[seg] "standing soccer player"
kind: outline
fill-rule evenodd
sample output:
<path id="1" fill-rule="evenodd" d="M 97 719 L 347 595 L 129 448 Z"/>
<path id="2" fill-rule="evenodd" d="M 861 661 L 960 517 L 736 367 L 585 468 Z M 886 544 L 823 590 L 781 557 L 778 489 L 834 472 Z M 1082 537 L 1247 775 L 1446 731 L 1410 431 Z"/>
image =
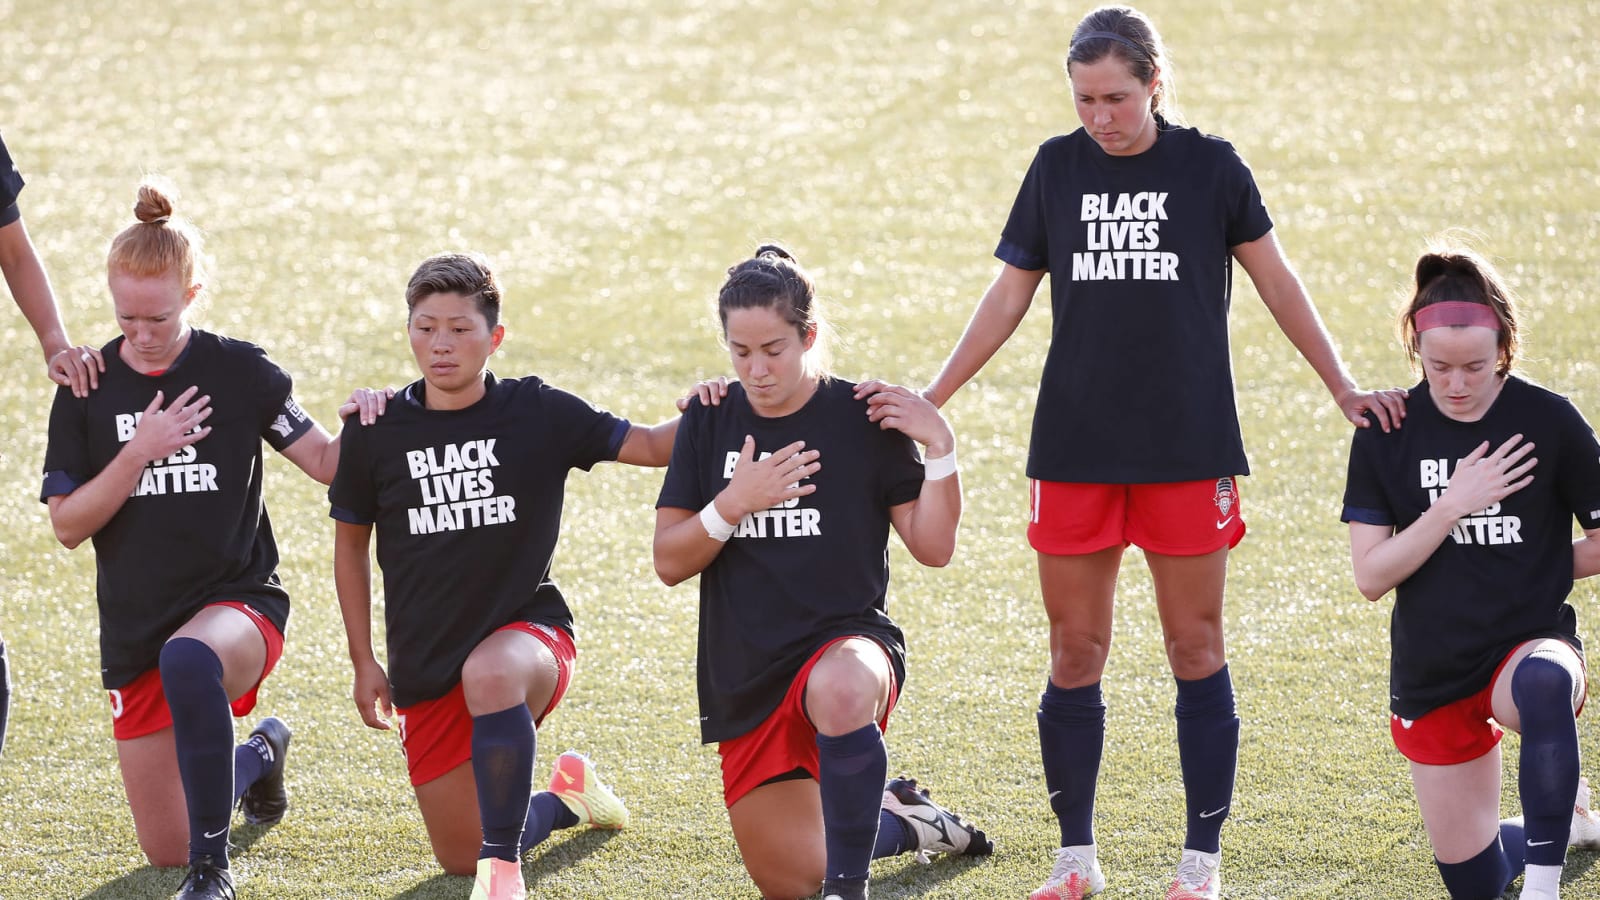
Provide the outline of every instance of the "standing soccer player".
<path id="1" fill-rule="evenodd" d="M 413 787 L 436 859 L 447 873 L 475 876 L 473 900 L 521 900 L 526 896 L 520 858 L 556 829 L 586 825 L 621 829 L 629 814 L 584 756 L 568 752 L 557 758 L 548 791 L 531 794 L 537 727 L 562 699 L 577 663 L 572 614 L 551 573 L 568 473 L 610 460 L 656 468 L 667 464 L 678 419 L 647 428 L 635 426 L 531 375 L 499 379 L 486 366 L 503 339 L 500 289 L 486 259 L 476 254 L 442 254 L 423 261 L 407 284 L 408 334 L 421 378 L 398 393 L 375 424 L 346 423 L 343 452 L 329 495 L 336 524 L 335 565 L 338 595 L 354 667 L 354 700 L 365 725 L 380 730 L 397 721 Z M 375 530 L 384 590 L 387 672 L 372 646 L 370 545 Z"/>
<path id="2" fill-rule="evenodd" d="M 985 835 L 934 803 L 911 779 L 887 779 L 887 752 L 882 733 L 905 678 L 903 634 L 886 612 L 888 531 L 892 527 L 916 560 L 943 567 L 953 555 L 962 504 L 952 429 L 931 403 L 903 388 L 870 381 L 857 386 L 825 374 L 817 339 L 822 326 L 810 277 L 786 251 L 770 244 L 731 269 L 717 301 L 724 335 L 739 382 L 687 409 L 658 504 L 654 554 L 657 573 L 669 585 L 700 574 L 698 684 L 703 742 L 718 742 L 726 807 L 747 871 L 765 898 L 796 898 L 822 891 L 826 900 L 860 900 L 866 896 L 869 860 L 909 851 L 980 855 L 993 851 Z M 928 448 L 924 462 L 913 442 Z"/>
<path id="3" fill-rule="evenodd" d="M 250 823 L 278 822 L 288 805 L 283 775 L 290 730 L 277 718 L 262 719 L 246 743 L 235 748 L 230 714 L 243 717 L 255 707 L 257 690 L 281 656 L 290 600 L 277 575 L 278 555 L 262 496 L 263 440 L 320 483 L 332 480 L 339 445 L 291 397 L 291 378 L 255 345 L 191 327 L 187 316 L 206 284 L 199 231 L 174 213 L 175 192 L 150 179 L 139 187 L 134 222 L 113 238 L 107 257 L 108 284 L 122 335 L 102 348 L 106 369 L 88 397 L 58 388 L 51 414 L 42 494 L 57 538 L 70 549 L 92 539 L 96 558 L 102 680 L 110 695 L 119 764 L 140 845 L 152 866 L 190 866 L 178 897 L 198 900 L 234 897 L 228 852 L 231 812 L 236 800 Z M 370 416 L 374 398 L 366 391 L 360 409 Z M 354 401 L 340 408 L 343 415 L 358 408 Z"/>
<path id="4" fill-rule="evenodd" d="M 1041 144 L 1019 191 L 995 254 L 1003 264 L 949 359 L 924 394 L 942 407 L 1013 334 L 1048 272 L 1054 325 L 1036 405 L 1027 470 L 1030 481 L 1029 542 L 1037 552 L 1043 601 L 1050 625 L 1051 669 L 1037 715 L 1046 787 L 1059 824 L 1061 849 L 1035 900 L 1078 899 L 1104 888 L 1092 821 L 1106 723 L 1100 683 L 1110 647 L 1115 586 L 1126 545 L 1139 545 L 1150 570 L 1176 691 L 1177 739 L 1186 798 L 1187 832 L 1168 900 L 1216 900 L 1220 889 L 1220 831 L 1231 807 L 1240 728 L 1225 653 L 1222 616 L 1227 553 L 1245 534 L 1240 479 L 1248 471 L 1235 403 L 1227 330 L 1232 262 L 1242 265 L 1283 332 L 1311 365 L 1345 415 L 1358 424 L 1369 409 L 1386 429 L 1403 415 L 1403 394 L 1362 392 L 1347 373 L 1306 292 L 1281 251 L 1250 170 L 1228 142 L 1179 125 L 1172 102 L 1173 74 L 1160 37 L 1146 16 L 1128 7 L 1102 7 L 1085 16 L 1074 31 L 1065 66 L 1082 128 Z"/>
<path id="5" fill-rule="evenodd" d="M 48 375 L 58 383 L 68 386 L 80 397 L 96 386 L 103 366 L 98 348 L 72 346 L 66 332 L 45 270 L 29 238 L 18 203 L 18 196 L 25 182 L 9 156 L 4 140 L 0 137 L 0 271 L 17 305 L 36 334 L 45 357 Z M 9 666 L 4 640 L 0 637 L 0 752 L 4 751 L 11 687 Z"/>
<path id="6" fill-rule="evenodd" d="M 1573 608 L 1566 600 L 1575 578 L 1600 573 L 1600 445 L 1588 423 L 1568 400 L 1513 374 L 1520 338 L 1514 298 L 1490 263 L 1466 249 L 1447 247 L 1424 255 L 1417 264 L 1415 290 L 1401 320 L 1402 342 L 1424 380 L 1413 388 L 1405 428 L 1399 431 L 1358 430 L 1352 443 L 1342 519 L 1349 523 L 1353 570 L 1359 590 L 1373 602 L 1393 590 L 1390 723 L 1395 746 L 1409 760 L 1414 787 L 1441 877 L 1451 898 L 1498 898 L 1525 865 L 1522 900 L 1555 900 L 1568 846 L 1600 847 L 1600 818 L 1589 811 L 1588 787 L 1580 781 L 1576 714 L 1586 697 L 1586 673 Z M 1523 816 L 1500 822 L 1501 727 L 1522 733 L 1518 779 Z M 1585 532 L 1575 545 L 1570 536 L 1574 516 Z"/>

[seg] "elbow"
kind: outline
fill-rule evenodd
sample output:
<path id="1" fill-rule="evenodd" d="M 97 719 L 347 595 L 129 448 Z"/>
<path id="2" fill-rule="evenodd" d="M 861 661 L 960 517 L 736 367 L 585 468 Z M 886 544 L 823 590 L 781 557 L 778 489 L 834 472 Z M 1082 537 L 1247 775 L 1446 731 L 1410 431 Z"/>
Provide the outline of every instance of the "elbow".
<path id="1" fill-rule="evenodd" d="M 1357 576 L 1356 583 L 1358 590 L 1366 600 L 1374 602 L 1378 601 L 1390 590 L 1390 586 L 1364 579 Z"/>
<path id="2" fill-rule="evenodd" d="M 54 525 L 53 529 L 55 536 L 59 543 L 68 550 L 75 550 L 83 541 L 86 536 L 75 533 L 60 525 Z"/>
<path id="3" fill-rule="evenodd" d="M 689 574 L 681 571 L 679 567 L 674 565 L 671 556 L 664 552 L 659 546 L 654 549 L 653 556 L 654 569 L 659 579 L 668 587 L 675 586 L 688 578 Z"/>
<path id="4" fill-rule="evenodd" d="M 913 558 L 926 567 L 935 568 L 944 568 L 953 560 L 956 544 L 953 534 L 948 541 L 942 541 L 932 546 L 919 547 L 913 553 Z"/>

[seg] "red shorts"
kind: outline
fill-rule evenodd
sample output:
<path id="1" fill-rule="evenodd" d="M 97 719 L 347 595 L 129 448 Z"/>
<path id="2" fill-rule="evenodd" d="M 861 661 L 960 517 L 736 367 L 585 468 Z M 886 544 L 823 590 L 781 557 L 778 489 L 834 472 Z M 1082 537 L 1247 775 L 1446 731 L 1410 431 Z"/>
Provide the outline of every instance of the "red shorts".
<path id="1" fill-rule="evenodd" d="M 412 785 L 417 786 L 438 778 L 471 759 L 472 718 L 466 703 L 462 684 L 458 681 L 450 691 L 441 697 L 396 709 L 396 719 Z M 558 668 L 556 688 L 547 706 L 535 719 L 536 727 L 559 705 L 570 683 L 576 660 L 575 644 L 567 632 L 549 625 L 527 622 L 516 622 L 500 627 L 496 632 L 512 630 L 526 632 L 542 642 L 553 654 Z"/>
<path id="2" fill-rule="evenodd" d="M 1454 765 L 1480 758 L 1494 748 L 1503 736 L 1503 729 L 1493 720 L 1492 701 L 1493 688 L 1506 664 L 1524 644 L 1518 644 L 1502 661 L 1487 685 L 1480 691 L 1428 712 L 1417 720 L 1407 720 L 1391 713 L 1390 723 L 1393 742 L 1401 754 L 1410 761 L 1426 765 Z"/>
<path id="3" fill-rule="evenodd" d="M 725 806 L 729 807 L 755 788 L 802 769 L 813 781 L 818 778 L 817 731 L 805 712 L 804 699 L 807 681 L 813 668 L 829 648 L 850 637 L 840 637 L 827 642 L 812 655 L 797 673 L 779 706 L 751 731 L 730 740 L 720 742 L 718 748 L 724 785 Z M 889 703 L 878 727 L 886 731 L 890 714 L 898 700 L 898 687 L 891 676 Z"/>
<path id="4" fill-rule="evenodd" d="M 1245 532 L 1238 478 L 1225 477 L 1195 481 L 1147 484 L 1108 484 L 1055 482 L 1030 479 L 1030 508 L 1028 539 L 1034 550 L 1049 555 L 1081 555 L 1131 543 L 1159 555 L 1196 556 L 1239 544 Z"/>
<path id="5" fill-rule="evenodd" d="M 152 734 L 172 725 L 171 713 L 166 701 L 158 667 L 142 673 L 125 686 L 108 691 L 113 718 L 113 732 L 115 740 L 130 740 Z M 244 612 L 257 627 L 266 642 L 266 661 L 260 678 L 246 693 L 230 703 L 234 717 L 244 717 L 255 708 L 259 688 L 281 658 L 285 639 L 273 623 L 258 611 L 244 603 L 235 601 L 220 601 L 206 606 L 225 606 Z"/>

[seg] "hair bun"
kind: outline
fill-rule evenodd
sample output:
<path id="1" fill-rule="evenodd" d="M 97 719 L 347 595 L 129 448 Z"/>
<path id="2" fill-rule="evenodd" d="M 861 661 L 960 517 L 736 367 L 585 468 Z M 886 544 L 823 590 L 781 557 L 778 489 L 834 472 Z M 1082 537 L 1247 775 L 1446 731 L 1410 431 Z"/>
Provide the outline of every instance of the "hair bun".
<path id="1" fill-rule="evenodd" d="M 771 257 L 781 258 L 790 262 L 797 262 L 796 258 L 786 249 L 780 245 L 771 243 L 761 245 L 755 252 L 754 258 Z"/>
<path id="2" fill-rule="evenodd" d="M 147 179 L 139 185 L 134 211 L 135 217 L 142 223 L 162 223 L 171 219 L 174 211 L 173 203 L 178 197 L 178 191 L 171 185 Z"/>

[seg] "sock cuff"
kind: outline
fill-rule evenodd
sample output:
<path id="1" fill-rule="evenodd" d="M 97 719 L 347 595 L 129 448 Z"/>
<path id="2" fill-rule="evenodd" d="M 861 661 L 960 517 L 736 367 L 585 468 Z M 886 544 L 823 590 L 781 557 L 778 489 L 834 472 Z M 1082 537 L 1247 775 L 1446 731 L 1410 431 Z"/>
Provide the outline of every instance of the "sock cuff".
<path id="1" fill-rule="evenodd" d="M 1236 713 L 1233 687 L 1228 666 L 1224 664 L 1218 671 L 1207 677 L 1191 680 L 1175 679 L 1177 691 L 1176 700 L 1176 712 L 1179 717 L 1220 713 L 1231 716 Z"/>
<path id="2" fill-rule="evenodd" d="M 185 678 L 214 675 L 219 682 L 223 675 L 223 666 L 219 656 L 208 644 L 198 639 L 187 637 L 175 637 L 165 642 L 159 654 L 158 666 L 163 672 L 180 670 Z"/>
<path id="3" fill-rule="evenodd" d="M 1062 688 L 1047 680 L 1047 685 L 1040 698 L 1038 711 L 1040 715 L 1059 721 L 1084 722 L 1090 721 L 1103 722 L 1106 709 L 1100 681 L 1074 688 Z"/>
<path id="4" fill-rule="evenodd" d="M 485 727 L 492 729 L 520 728 L 524 723 L 531 726 L 533 720 L 532 715 L 527 706 L 523 704 L 517 704 L 502 710 L 472 717 L 474 729 Z"/>
<path id="5" fill-rule="evenodd" d="M 850 756 L 870 752 L 882 743 L 882 734 L 876 722 L 841 735 L 831 736 L 818 732 L 815 739 L 819 752 L 842 756 Z"/>

